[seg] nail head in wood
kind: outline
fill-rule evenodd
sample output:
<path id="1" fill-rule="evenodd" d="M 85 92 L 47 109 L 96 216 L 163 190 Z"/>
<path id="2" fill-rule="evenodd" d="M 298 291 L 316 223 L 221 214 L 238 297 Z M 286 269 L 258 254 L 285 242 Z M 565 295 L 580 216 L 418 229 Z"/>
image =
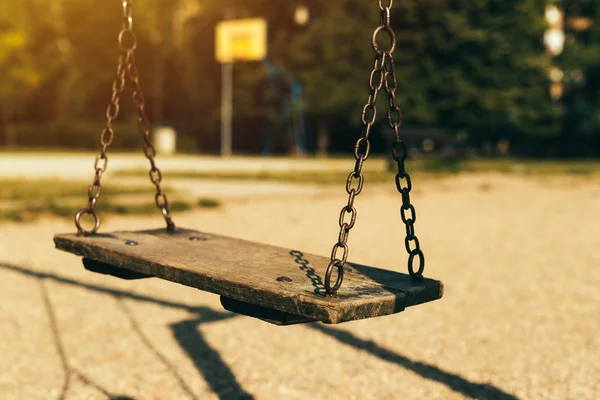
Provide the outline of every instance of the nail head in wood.
<path id="1" fill-rule="evenodd" d="M 294 280 L 289 277 L 285 276 L 281 276 L 276 279 L 276 280 L 282 282 L 291 282 Z"/>

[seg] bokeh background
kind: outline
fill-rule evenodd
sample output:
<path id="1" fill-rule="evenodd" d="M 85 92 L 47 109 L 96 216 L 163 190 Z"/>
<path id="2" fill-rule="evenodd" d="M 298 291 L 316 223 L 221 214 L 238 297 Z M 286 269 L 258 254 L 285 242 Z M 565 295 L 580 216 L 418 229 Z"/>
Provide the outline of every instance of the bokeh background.
<path id="1" fill-rule="evenodd" d="M 392 21 L 398 40 L 397 63 L 399 103 L 404 113 L 404 128 L 417 129 L 416 137 L 447 135 L 447 143 L 490 156 L 500 153 L 528 157 L 597 157 L 600 60 L 600 27 L 595 22 L 600 9 L 593 0 L 562 1 L 533 0 L 471 1 L 405 1 L 395 3 Z M 244 153 L 294 151 L 291 126 L 294 112 L 282 112 L 283 107 L 299 108 L 305 123 L 304 152 L 348 152 L 359 129 L 361 108 L 366 100 L 365 87 L 373 56 L 369 45 L 372 29 L 379 21 L 370 1 L 314 0 L 276 2 L 262 1 L 137 0 L 135 17 L 141 78 L 154 124 L 176 127 L 181 150 L 214 153 L 219 151 L 220 66 L 215 60 L 215 26 L 220 20 L 253 17 L 266 18 L 269 28 L 269 57 L 265 62 L 238 63 L 234 69 L 234 151 Z M 116 34 L 120 27 L 120 2 L 7 0 L 1 4 L 0 68 L 3 77 L 0 144 L 10 147 L 63 147 L 89 149 L 96 147 L 96 136 L 110 92 L 117 56 Z M 138 143 L 132 106 L 124 101 L 122 115 L 115 148 L 130 149 Z M 388 138 L 382 121 L 373 140 L 374 151 L 385 151 Z M 267 146 L 268 124 L 277 124 L 277 139 Z M 551 3 L 561 10 L 559 18 L 546 11 Z M 300 96 L 291 94 L 295 83 L 302 87 Z M 562 31 L 562 36 L 545 33 L 551 29 Z"/>
<path id="2" fill-rule="evenodd" d="M 397 37 L 398 102 L 404 114 L 400 134 L 411 154 L 405 165 L 412 179 L 411 200 L 418 216 L 414 227 L 426 260 L 425 276 L 445 282 L 444 298 L 393 315 L 332 326 L 316 323 L 281 328 L 223 310 L 216 295 L 156 279 L 126 281 L 86 271 L 77 257 L 54 249 L 53 234 L 74 232 L 73 215 L 87 203 L 119 53 L 117 38 L 124 17 L 120 0 L 0 0 L 0 400 L 359 399 L 484 399 L 595 400 L 600 398 L 600 223 L 600 97 L 600 3 L 596 0 L 393 0 L 391 23 Z M 310 254 L 329 255 L 339 233 L 338 215 L 349 199 L 344 186 L 354 166 L 353 147 L 362 132 L 361 112 L 369 94 L 368 78 L 373 66 L 372 33 L 381 20 L 378 0 L 134 0 L 133 11 L 137 61 L 166 194 L 177 226 L 274 245 Z M 394 184 L 397 166 L 390 156 L 393 135 L 385 119 L 386 99 L 380 100 L 378 118 L 371 134 L 371 155 L 364 165 L 364 191 L 356 197 L 357 221 L 348 239 L 349 261 L 406 273 L 405 229 L 398 211 L 403 201 Z M 97 207 L 102 223 L 99 231 L 157 229 L 165 224 L 156 206 L 128 84 L 123 95 Z M 215 28 L 221 21 L 263 17 L 268 22 L 268 56 L 264 61 L 236 62 L 233 67 L 233 155 L 221 155 L 222 66 L 215 60 Z M 299 267 L 291 256 L 280 275 Z M 321 278 L 327 265 L 310 265 Z M 253 264 L 240 260 L 241 272 Z"/>

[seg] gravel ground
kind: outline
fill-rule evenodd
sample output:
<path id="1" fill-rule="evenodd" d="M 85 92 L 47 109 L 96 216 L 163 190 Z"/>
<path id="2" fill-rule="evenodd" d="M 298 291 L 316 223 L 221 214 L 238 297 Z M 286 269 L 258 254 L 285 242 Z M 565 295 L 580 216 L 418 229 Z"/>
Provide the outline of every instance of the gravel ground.
<path id="1" fill-rule="evenodd" d="M 444 280 L 446 291 L 443 300 L 409 309 L 397 315 L 333 326 L 313 324 L 281 328 L 226 312 L 220 306 L 217 296 L 155 279 L 127 282 L 86 272 L 76 257 L 53 250 L 52 234 L 74 230 L 69 221 L 49 219 L 32 224 L 4 224 L 0 226 L 0 395 L 3 400 L 70 399 L 379 399 L 600 399 L 600 241 L 600 186 L 589 179 L 551 179 L 464 175 L 453 178 L 415 183 L 414 201 L 418 214 L 416 230 L 427 258 L 426 275 Z M 346 200 L 342 184 L 338 191 L 279 198 L 225 202 L 224 208 L 177 215 L 179 225 L 326 255 L 337 237 L 337 215 Z M 359 217 L 350 237 L 351 261 L 404 271 L 406 259 L 398 210 L 400 197 L 392 187 L 368 186 L 357 200 Z M 104 229 L 151 228 L 162 223 L 157 215 L 153 218 L 108 218 Z"/>

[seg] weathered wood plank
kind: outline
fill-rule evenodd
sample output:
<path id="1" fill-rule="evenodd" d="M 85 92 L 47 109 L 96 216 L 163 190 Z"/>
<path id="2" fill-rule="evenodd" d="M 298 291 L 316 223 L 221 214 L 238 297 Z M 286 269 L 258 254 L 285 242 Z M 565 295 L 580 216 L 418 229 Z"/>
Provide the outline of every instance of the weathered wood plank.
<path id="1" fill-rule="evenodd" d="M 158 230 L 101 234 L 89 237 L 72 234 L 56 235 L 54 239 L 57 248 L 103 263 L 193 287 L 244 302 L 327 323 L 335 323 L 392 314 L 402 311 L 405 307 L 419 304 L 441 298 L 443 289 L 441 282 L 429 279 L 415 283 L 408 275 L 349 263 L 342 288 L 334 299 L 324 297 L 323 274 L 328 262 L 328 258 L 302 253 L 298 251 L 179 228 L 175 233 Z M 289 277 L 291 281 L 276 279 L 282 276 Z"/>

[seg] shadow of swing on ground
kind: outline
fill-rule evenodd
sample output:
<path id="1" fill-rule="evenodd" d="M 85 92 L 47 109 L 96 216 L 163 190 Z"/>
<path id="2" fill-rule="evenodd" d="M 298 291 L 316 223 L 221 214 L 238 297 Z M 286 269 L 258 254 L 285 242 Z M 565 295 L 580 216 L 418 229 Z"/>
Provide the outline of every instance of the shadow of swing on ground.
<path id="1" fill-rule="evenodd" d="M 131 324 L 133 329 L 143 343 L 173 375 L 183 390 L 193 399 L 199 399 L 187 385 L 176 369 L 151 343 L 141 330 L 134 316 L 122 301 L 124 299 L 150 303 L 169 308 L 182 309 L 199 316 L 170 325 L 173 335 L 183 350 L 193 362 L 197 370 L 220 399 L 254 399 L 253 395 L 247 393 L 242 387 L 231 370 L 223 360 L 218 351 L 211 347 L 198 329 L 199 325 L 238 317 L 231 313 L 216 311 L 207 307 L 198 307 L 96 285 L 89 284 L 51 273 L 44 273 L 17 266 L 0 263 L 0 272 L 9 272 L 16 273 L 39 280 L 42 292 L 47 290 L 43 282 L 48 280 L 87 289 L 90 291 L 115 297 Z M 506 400 L 517 400 L 518 398 L 493 385 L 472 382 L 458 375 L 443 370 L 433 365 L 413 360 L 370 341 L 359 338 L 347 331 L 319 324 L 308 324 L 307 327 L 336 339 L 341 343 L 367 352 L 385 361 L 390 362 L 416 373 L 426 379 L 442 383 L 452 390 L 470 398 Z M 69 376 L 76 375 L 85 383 L 104 393 L 112 400 L 136 400 L 129 397 L 112 393 L 96 384 L 92 380 L 70 366 L 63 349 L 60 333 L 57 327 L 52 305 L 47 299 L 46 304 L 56 342 L 65 370 L 65 383 L 60 399 L 65 399 L 69 389 Z M 315 273 L 307 270 L 307 276 Z M 43 295 L 48 299 L 47 293 Z"/>

